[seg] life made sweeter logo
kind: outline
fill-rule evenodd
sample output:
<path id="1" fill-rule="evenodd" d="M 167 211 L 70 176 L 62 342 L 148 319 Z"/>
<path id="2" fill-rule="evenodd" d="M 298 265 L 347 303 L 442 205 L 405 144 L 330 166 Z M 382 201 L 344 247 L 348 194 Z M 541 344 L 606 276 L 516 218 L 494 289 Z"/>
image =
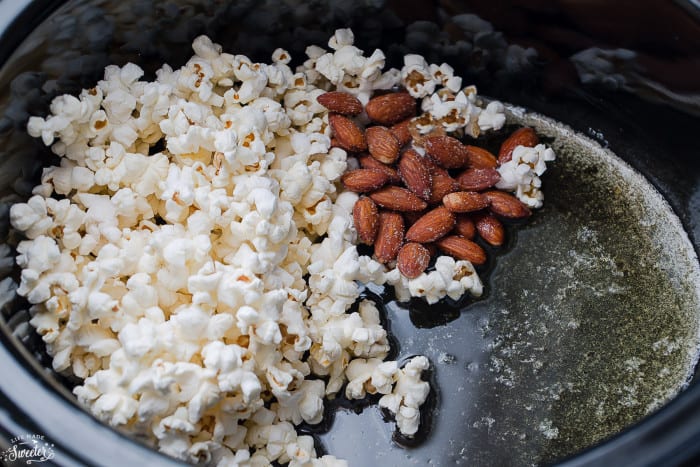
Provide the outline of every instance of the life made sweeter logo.
<path id="1" fill-rule="evenodd" d="M 0 453 L 0 457 L 7 465 L 19 465 L 24 464 L 29 465 L 46 462 L 55 457 L 54 449 L 54 444 L 49 443 L 45 440 L 43 435 L 30 434 L 26 434 L 15 437 L 10 440 L 10 447 Z"/>

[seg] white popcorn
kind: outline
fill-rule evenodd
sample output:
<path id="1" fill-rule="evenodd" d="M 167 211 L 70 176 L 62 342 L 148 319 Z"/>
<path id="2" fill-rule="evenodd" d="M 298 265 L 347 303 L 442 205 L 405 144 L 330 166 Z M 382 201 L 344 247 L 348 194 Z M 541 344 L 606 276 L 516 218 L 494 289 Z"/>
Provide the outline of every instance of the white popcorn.
<path id="1" fill-rule="evenodd" d="M 435 90 L 436 83 L 431 68 L 424 58 L 419 55 L 412 54 L 404 56 L 404 66 L 401 71 L 401 77 L 402 81 L 413 98 L 422 98 L 432 94 Z"/>
<path id="2" fill-rule="evenodd" d="M 497 101 L 491 101 L 478 116 L 478 124 L 481 131 L 498 130 L 502 128 L 505 123 L 504 105 Z"/>
<path id="3" fill-rule="evenodd" d="M 407 301 L 412 297 L 425 297 L 429 304 L 435 303 L 446 296 L 456 300 L 468 292 L 473 296 L 478 297 L 483 293 L 483 285 L 474 268 L 470 262 L 462 260 L 457 261 L 449 256 L 439 256 L 435 263 L 435 271 L 425 272 L 413 279 L 409 279 L 404 276 L 395 268 L 386 274 L 386 281 L 394 286 L 398 301 Z"/>
<path id="4" fill-rule="evenodd" d="M 404 368 L 398 371 L 398 380 L 392 393 L 382 397 L 379 402 L 380 407 L 386 408 L 395 415 L 397 427 L 402 434 L 411 437 L 418 431 L 420 420 L 420 413 L 419 408 L 426 400 L 430 389 L 429 384 L 421 379 L 421 373 L 430 367 L 427 357 L 419 356 L 411 359 Z"/>
<path id="5" fill-rule="evenodd" d="M 524 146 L 517 146 L 513 151 L 511 160 L 502 164 L 497 169 L 501 177 L 495 187 L 505 190 L 513 191 L 518 199 L 532 208 L 540 208 L 543 203 L 544 196 L 541 190 L 541 181 L 540 177 L 546 170 L 546 162 L 555 160 L 556 156 L 553 150 L 542 144 L 539 144 L 533 148 Z"/>

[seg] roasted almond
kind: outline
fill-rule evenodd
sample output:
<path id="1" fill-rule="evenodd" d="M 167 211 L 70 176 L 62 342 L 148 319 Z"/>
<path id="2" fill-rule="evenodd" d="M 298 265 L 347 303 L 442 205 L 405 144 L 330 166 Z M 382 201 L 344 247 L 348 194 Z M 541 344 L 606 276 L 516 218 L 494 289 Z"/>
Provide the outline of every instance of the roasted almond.
<path id="1" fill-rule="evenodd" d="M 365 108 L 365 110 L 370 120 L 381 125 L 392 125 L 411 117 L 415 116 L 416 110 L 416 103 L 415 99 L 405 92 L 397 92 L 381 95 L 370 99 Z"/>
<path id="2" fill-rule="evenodd" d="M 475 265 L 481 265 L 485 263 L 487 258 L 484 250 L 476 243 L 463 237 L 455 235 L 449 235 L 437 241 L 436 244 L 438 248 L 456 259 L 468 261 Z"/>
<path id="3" fill-rule="evenodd" d="M 431 136 L 424 139 L 424 144 L 426 152 L 437 164 L 444 168 L 448 169 L 465 167 L 469 162 L 469 152 L 464 144 L 455 138 L 444 135 L 442 136 Z"/>
<path id="4" fill-rule="evenodd" d="M 374 126 L 366 129 L 365 134 L 369 152 L 372 157 L 385 164 L 392 164 L 398 159 L 400 146 L 397 140 L 388 128 L 381 126 Z"/>
<path id="5" fill-rule="evenodd" d="M 373 192 L 368 196 L 380 206 L 392 210 L 401 212 L 412 211 L 420 211 L 426 209 L 427 203 L 409 190 L 401 187 L 393 186 L 387 186 Z"/>
<path id="6" fill-rule="evenodd" d="M 388 176 L 381 172 L 369 169 L 357 169 L 345 173 L 342 177 L 341 180 L 346 189 L 358 193 L 362 193 L 374 191 L 380 188 L 386 184 L 388 180 Z"/>
<path id="7" fill-rule="evenodd" d="M 464 213 L 478 211 L 489 206 L 489 201 L 486 197 L 479 193 L 470 191 L 457 191 L 449 194 L 443 197 L 443 205 L 450 211 L 456 213 Z"/>
<path id="8" fill-rule="evenodd" d="M 406 233 L 406 240 L 411 242 L 426 243 L 432 242 L 442 237 L 451 231 L 455 224 L 455 215 L 442 206 L 440 206 L 427 213 L 419 219 L 410 227 Z"/>
<path id="9" fill-rule="evenodd" d="M 480 214 L 475 217 L 475 226 L 481 238 L 492 246 L 500 246 L 504 243 L 505 237 L 505 229 L 502 223 L 494 216 L 490 214 Z"/>
<path id="10" fill-rule="evenodd" d="M 464 215 L 459 215 L 456 217 L 456 221 L 454 229 L 453 229 L 455 233 L 467 239 L 472 240 L 476 237 L 476 227 L 474 222 L 470 216 Z"/>
<path id="11" fill-rule="evenodd" d="M 539 138 L 533 129 L 528 127 L 523 127 L 512 133 L 501 145 L 498 156 L 498 163 L 502 164 L 511 160 L 513 150 L 518 146 L 535 147 L 539 142 Z"/>
<path id="12" fill-rule="evenodd" d="M 481 191 L 490 188 L 496 184 L 501 178 L 499 173 L 496 169 L 490 168 L 470 168 L 461 173 L 456 180 L 461 189 L 468 191 Z"/>
<path id="13" fill-rule="evenodd" d="M 382 172 L 386 174 L 388 178 L 388 183 L 393 184 L 397 184 L 401 182 L 400 178 L 397 171 L 394 168 L 380 162 L 368 154 L 363 154 L 357 157 L 361 167 L 365 169 L 369 169 L 378 171 Z"/>
<path id="14" fill-rule="evenodd" d="M 525 218 L 531 215 L 530 209 L 523 203 L 514 196 L 504 192 L 495 190 L 491 190 L 483 193 L 490 201 L 490 210 L 495 214 L 501 217 L 509 219 L 520 219 Z"/>
<path id="15" fill-rule="evenodd" d="M 431 196 L 432 186 L 432 178 L 429 167 L 426 163 L 425 158 L 412 149 L 408 149 L 402 153 L 397 167 L 399 175 L 407 188 L 424 200 L 429 200 Z"/>
<path id="16" fill-rule="evenodd" d="M 363 109 L 361 102 L 354 96 L 345 92 L 335 91 L 331 91 L 320 95 L 317 98 L 317 102 L 326 107 L 329 111 L 345 115 L 357 115 L 361 113 Z"/>
<path id="17" fill-rule="evenodd" d="M 421 244 L 411 242 L 403 245 L 398 253 L 397 262 L 397 266 L 400 272 L 407 278 L 412 279 L 419 276 L 428 267 L 431 256 L 429 250 Z"/>
<path id="18" fill-rule="evenodd" d="M 380 263 L 387 263 L 395 259 L 403 243 L 404 233 L 404 222 L 401 214 L 395 212 L 385 211 L 380 211 L 379 216 L 379 225 L 376 239 L 374 245 L 374 252 L 375 256 Z"/>
<path id="19" fill-rule="evenodd" d="M 399 143 L 400 146 L 402 147 L 409 143 L 412 138 L 410 129 L 411 117 L 396 124 L 392 125 L 389 129 Z"/>
<path id="20" fill-rule="evenodd" d="M 428 164 L 432 180 L 431 195 L 427 201 L 431 204 L 441 203 L 444 196 L 450 193 L 461 190 L 455 179 L 451 177 L 447 171 L 439 166 L 429 158 L 423 160 L 425 160 Z"/>
<path id="21" fill-rule="evenodd" d="M 363 151 L 367 149 L 367 142 L 361 129 L 351 119 L 339 114 L 329 114 L 328 119 L 338 145 L 342 148 L 348 151 L 353 152 Z"/>
<path id="22" fill-rule="evenodd" d="M 486 149 L 470 145 L 465 146 L 468 153 L 468 165 L 472 168 L 493 168 L 497 167 L 497 159 L 493 154 Z"/>
<path id="23" fill-rule="evenodd" d="M 353 208 L 353 220 L 360 242 L 369 245 L 373 244 L 377 234 L 379 223 L 379 212 L 376 204 L 369 197 L 361 197 L 355 204 Z"/>

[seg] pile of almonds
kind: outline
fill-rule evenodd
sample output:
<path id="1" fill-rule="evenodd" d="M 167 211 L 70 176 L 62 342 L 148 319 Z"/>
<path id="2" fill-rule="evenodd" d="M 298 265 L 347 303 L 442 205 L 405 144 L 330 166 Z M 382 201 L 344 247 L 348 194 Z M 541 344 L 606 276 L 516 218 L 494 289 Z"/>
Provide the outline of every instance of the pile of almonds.
<path id="1" fill-rule="evenodd" d="M 333 134 L 332 144 L 356 155 L 361 168 L 346 172 L 341 180 L 347 190 L 363 194 L 353 208 L 354 224 L 361 242 L 374 247 L 374 258 L 385 264 L 396 260 L 399 271 L 409 279 L 419 276 L 427 267 L 438 250 L 459 260 L 466 260 L 475 265 L 485 264 L 487 258 L 485 250 L 474 241 L 478 234 L 488 245 L 497 246 L 503 245 L 505 233 L 501 219 L 524 219 L 532 213 L 527 206 L 511 194 L 494 188 L 500 177 L 497 166 L 510 160 L 514 149 L 519 145 L 534 147 L 540 141 L 533 129 L 525 127 L 516 131 L 503 142 L 497 157 L 487 150 L 473 145 L 466 145 L 454 137 L 438 132 L 421 136 L 413 124 L 417 106 L 415 99 L 405 92 L 393 92 L 373 97 L 364 107 L 353 95 L 333 90 L 319 96 L 317 101 L 330 111 L 329 121 Z M 364 111 L 372 124 L 363 129 L 353 118 Z M 422 147 L 426 155 L 421 155 L 414 147 Z"/>

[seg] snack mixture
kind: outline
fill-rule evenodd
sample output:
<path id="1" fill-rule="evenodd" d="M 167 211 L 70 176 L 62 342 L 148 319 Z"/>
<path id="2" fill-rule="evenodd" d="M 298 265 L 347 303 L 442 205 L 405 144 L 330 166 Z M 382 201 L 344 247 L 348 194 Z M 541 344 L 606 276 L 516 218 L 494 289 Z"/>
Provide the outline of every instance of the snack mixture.
<path id="1" fill-rule="evenodd" d="M 386 255 L 377 249 L 384 230 L 405 220 L 376 193 L 412 184 L 410 165 L 432 158 L 429 190 L 449 164 L 439 160 L 440 144 L 431 150 L 434 141 L 500 128 L 505 122 L 502 105 L 495 101 L 482 108 L 473 87 L 464 89 L 448 65 L 430 65 L 416 55 L 407 56 L 402 70 L 384 70 L 384 55 L 379 49 L 366 58 L 354 45 L 351 30 L 338 30 L 329 42 L 330 51 L 314 46 L 307 48 L 308 60 L 292 71 L 288 52 L 277 48 L 270 64 L 253 63 L 246 56 L 225 54 L 204 35 L 193 42 L 194 56 L 178 71 L 164 65 L 153 82 L 139 81 L 144 72 L 134 64 L 107 67 L 103 81 L 77 96 L 57 96 L 46 118 L 31 117 L 27 129 L 60 156 L 60 166 L 46 168 L 32 198 L 11 208 L 11 224 L 28 238 L 17 246 L 17 261 L 22 270 L 19 291 L 33 306 L 31 323 L 43 337 L 56 371 L 71 373 L 84 381 L 73 392 L 94 415 L 111 424 L 148 437 L 162 452 L 187 461 L 224 465 L 347 465 L 329 454 L 317 459 L 312 437 L 297 435 L 295 425 L 322 421 L 325 399 L 335 397 L 342 389 L 350 400 L 380 393 L 379 405 L 394 414 L 399 432 L 410 437 L 419 429 L 420 409 L 431 389 L 420 377 L 430 364 L 424 356 L 413 357 L 402 367 L 386 359 L 390 347 L 375 304 L 364 299 L 355 312 L 347 312 L 360 296 L 359 282 L 391 283 L 401 301 L 419 295 L 432 303 L 442 298 L 481 293 L 482 285 L 469 258 L 462 257 L 445 236 L 441 250 L 451 254 L 437 257 L 432 273 L 423 271 L 430 260 L 429 241 L 409 229 L 406 236 L 413 242 Z M 360 199 L 352 189 L 353 172 L 372 178 L 384 162 L 373 158 L 382 153 L 372 133 L 385 137 L 397 120 L 379 120 L 370 103 L 399 85 L 410 93 L 387 93 L 412 108 L 400 117 L 413 122 L 416 98 L 422 99 L 423 114 L 409 126 L 415 146 L 398 159 L 398 179 L 377 191 Z M 489 185 L 511 191 L 532 208 L 540 205 L 539 176 L 554 153 L 525 139 L 512 148 L 512 159 L 491 170 Z M 377 213 L 379 237 L 356 222 L 364 211 Z M 328 91 L 343 93 L 348 109 L 329 113 Z M 366 138 L 370 155 L 362 155 L 365 145 L 350 147 L 343 130 Z M 358 239 L 374 245 L 376 259 L 357 254 Z M 437 208 L 453 213 L 463 194 Z M 419 266 L 402 264 L 401 256 L 422 258 Z M 496 214 L 499 199 L 480 194 Z M 420 207 L 429 196 L 425 177 Z"/>

